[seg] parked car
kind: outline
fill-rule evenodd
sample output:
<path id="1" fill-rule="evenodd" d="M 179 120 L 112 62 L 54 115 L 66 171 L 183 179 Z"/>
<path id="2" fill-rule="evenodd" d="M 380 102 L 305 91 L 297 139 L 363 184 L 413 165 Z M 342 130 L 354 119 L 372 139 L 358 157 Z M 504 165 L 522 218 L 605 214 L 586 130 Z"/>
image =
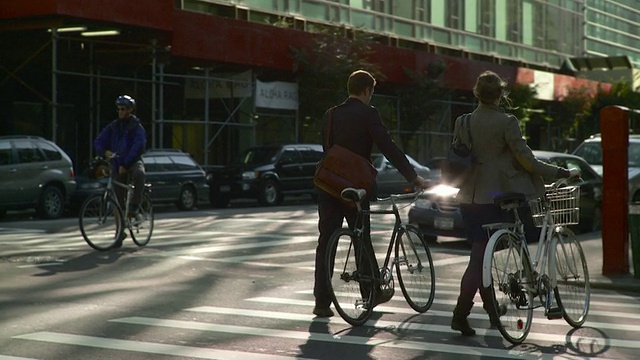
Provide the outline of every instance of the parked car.
<path id="1" fill-rule="evenodd" d="M 209 192 L 209 186 L 206 179 L 206 173 L 190 154 L 174 149 L 152 149 L 145 152 L 142 157 L 146 170 L 145 181 L 151 184 L 151 199 L 154 204 L 173 203 L 181 210 L 190 210 L 197 206 L 198 201 L 207 201 Z M 91 195 L 103 192 L 108 179 L 95 176 L 93 166 L 88 167 L 77 175 L 78 187 L 72 201 L 74 208 L 78 209 L 84 200 Z"/>
<path id="2" fill-rule="evenodd" d="M 413 185 L 409 183 L 391 162 L 382 154 L 378 153 L 374 153 L 371 157 L 372 163 L 378 172 L 376 176 L 377 197 L 386 197 L 391 194 L 408 193 L 414 191 Z M 419 163 L 408 155 L 406 155 L 409 162 L 414 168 L 419 175 L 435 184 L 438 180 L 439 174 L 434 173 L 430 168 Z"/>
<path id="3" fill-rule="evenodd" d="M 457 188 L 442 184 L 438 184 L 425 192 L 421 198 L 413 204 L 408 214 L 409 222 L 418 225 L 425 236 L 425 240 L 433 242 L 440 236 L 466 238 L 466 226 L 459 211 L 459 204 L 456 200 Z M 534 151 L 535 156 L 542 161 L 566 168 L 577 168 L 581 170 L 580 195 L 580 220 L 578 230 L 585 232 L 601 229 L 602 219 L 602 177 L 583 159 L 575 155 L 543 151 Z M 547 185 L 556 179 L 544 179 Z"/>
<path id="4" fill-rule="evenodd" d="M 64 213 L 65 207 L 69 202 L 70 197 L 76 188 L 75 176 L 72 161 L 66 153 L 54 143 L 41 137 L 29 136 L 1 136 L 0 143 L 0 216 L 4 215 L 8 210 L 18 210 L 35 208 L 38 216 L 48 219 L 60 218 Z"/>
<path id="5" fill-rule="evenodd" d="M 317 163 L 323 156 L 322 146 L 318 144 L 288 144 L 284 145 L 270 145 L 250 148 L 240 154 L 231 164 L 220 169 L 214 169 L 208 174 L 210 187 L 210 203 L 216 207 L 226 207 L 231 199 L 246 198 L 255 199 L 262 205 L 273 206 L 281 203 L 285 195 L 313 195 L 314 190 L 313 179 Z"/>
<path id="6" fill-rule="evenodd" d="M 630 201 L 635 202 L 640 202 L 640 135 L 630 135 L 628 149 L 628 192 Z M 582 157 L 586 162 L 590 164 L 595 171 L 602 176 L 603 174 L 603 163 L 601 143 L 602 139 L 600 134 L 595 134 L 585 140 L 574 150 L 573 154 Z"/>

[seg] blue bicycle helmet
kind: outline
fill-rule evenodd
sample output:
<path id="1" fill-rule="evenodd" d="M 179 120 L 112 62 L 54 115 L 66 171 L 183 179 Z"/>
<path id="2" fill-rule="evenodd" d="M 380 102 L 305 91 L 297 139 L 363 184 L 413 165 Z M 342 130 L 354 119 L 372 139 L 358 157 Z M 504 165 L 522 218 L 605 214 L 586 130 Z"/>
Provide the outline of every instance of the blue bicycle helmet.
<path id="1" fill-rule="evenodd" d="M 116 106 L 124 106 L 128 108 L 134 108 L 135 106 L 135 99 L 128 95 L 122 95 L 117 98 L 115 102 Z"/>

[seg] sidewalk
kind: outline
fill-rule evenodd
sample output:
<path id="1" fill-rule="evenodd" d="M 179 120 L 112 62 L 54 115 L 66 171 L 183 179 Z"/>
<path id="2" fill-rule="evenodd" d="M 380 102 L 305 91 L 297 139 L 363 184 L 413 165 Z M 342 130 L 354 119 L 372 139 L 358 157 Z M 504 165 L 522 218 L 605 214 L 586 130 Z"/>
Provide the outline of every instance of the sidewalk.
<path id="1" fill-rule="evenodd" d="M 587 262 L 589 271 L 590 283 L 592 288 L 609 289 L 640 292 L 640 278 L 635 278 L 633 272 L 633 265 L 631 255 L 629 260 L 630 268 L 628 274 L 607 276 L 603 275 L 603 245 L 601 232 L 591 232 L 593 233 L 579 234 L 577 237 L 583 249 Z M 631 248 L 628 252 L 631 253 Z"/>

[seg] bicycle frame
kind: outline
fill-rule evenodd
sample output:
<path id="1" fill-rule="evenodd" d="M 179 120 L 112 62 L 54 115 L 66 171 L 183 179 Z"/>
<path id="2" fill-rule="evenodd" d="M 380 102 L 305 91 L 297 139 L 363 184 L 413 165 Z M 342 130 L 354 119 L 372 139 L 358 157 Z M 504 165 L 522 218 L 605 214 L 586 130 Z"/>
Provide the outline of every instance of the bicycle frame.
<path id="1" fill-rule="evenodd" d="M 394 215 L 394 224 L 391 237 L 387 249 L 384 263 L 381 267 L 382 270 L 389 268 L 392 253 L 399 234 L 401 230 L 406 229 L 406 224 L 402 222 L 396 201 L 403 199 L 412 199 L 417 197 L 420 193 L 411 193 L 409 194 L 396 194 L 386 198 L 378 198 L 376 202 L 391 202 L 392 208 L 387 210 L 379 209 L 381 210 L 362 209 L 359 203 L 357 205 L 358 209 L 358 213 L 353 231 L 359 238 L 363 238 L 367 229 L 365 229 L 365 219 L 369 219 L 369 225 L 370 223 L 370 215 Z M 390 278 L 385 279 L 381 275 L 378 280 L 380 285 L 388 285 L 390 281 Z M 394 259 L 394 265 L 396 260 L 398 259 Z"/>
<path id="2" fill-rule="evenodd" d="M 549 283 L 548 292 L 553 291 L 557 285 L 555 257 L 552 253 L 551 240 L 554 234 L 561 233 L 564 227 L 555 225 L 548 206 L 547 205 L 540 233 L 535 257 L 532 259 L 528 244 L 525 237 L 524 226 L 518 215 L 517 208 L 513 209 L 516 220 L 514 223 L 508 223 L 490 224 L 485 227 L 488 231 L 498 228 L 499 229 L 492 234 L 487 245 L 487 249 L 492 249 L 495 243 L 502 234 L 509 234 L 516 237 L 520 243 L 520 259 L 525 255 L 529 262 L 529 266 L 534 276 L 535 286 L 538 286 L 540 279 L 549 279 Z M 483 266 L 482 281 L 483 287 L 487 287 L 491 286 L 491 259 L 492 253 L 486 251 L 483 258 Z M 546 296 L 547 304 L 543 304 L 548 308 L 551 306 L 552 296 Z M 533 293 L 538 293 L 537 288 Z"/>

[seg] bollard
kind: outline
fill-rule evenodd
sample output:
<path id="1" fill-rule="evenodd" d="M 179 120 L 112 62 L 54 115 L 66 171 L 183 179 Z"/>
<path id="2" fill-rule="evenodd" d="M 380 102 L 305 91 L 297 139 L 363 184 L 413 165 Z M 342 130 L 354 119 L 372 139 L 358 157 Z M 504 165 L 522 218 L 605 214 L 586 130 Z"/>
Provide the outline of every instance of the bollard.
<path id="1" fill-rule="evenodd" d="M 629 228 L 632 256 L 633 270 L 635 278 L 640 278 L 640 203 L 636 202 L 629 205 Z"/>

